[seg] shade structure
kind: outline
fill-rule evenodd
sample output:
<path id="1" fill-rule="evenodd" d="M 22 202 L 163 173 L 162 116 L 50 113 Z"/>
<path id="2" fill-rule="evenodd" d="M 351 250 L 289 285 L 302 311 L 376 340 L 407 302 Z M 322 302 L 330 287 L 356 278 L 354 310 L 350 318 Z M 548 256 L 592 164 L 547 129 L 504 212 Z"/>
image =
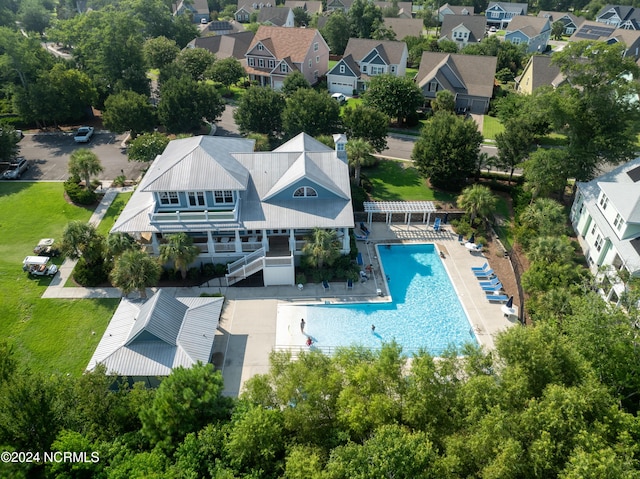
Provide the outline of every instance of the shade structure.
<path id="1" fill-rule="evenodd" d="M 513 301 L 514 297 L 512 296 L 510 296 L 510 297 L 506 304 L 504 305 L 508 308 L 512 308 L 513 306 Z"/>

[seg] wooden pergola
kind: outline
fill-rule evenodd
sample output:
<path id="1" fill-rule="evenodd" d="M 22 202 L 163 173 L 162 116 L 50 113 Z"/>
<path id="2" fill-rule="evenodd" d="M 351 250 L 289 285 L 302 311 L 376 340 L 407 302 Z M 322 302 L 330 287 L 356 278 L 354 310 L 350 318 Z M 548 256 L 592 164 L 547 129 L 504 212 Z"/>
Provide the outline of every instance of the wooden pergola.
<path id="1" fill-rule="evenodd" d="M 384 201 L 380 202 L 364 202 L 364 209 L 367 214 L 367 222 L 371 227 L 373 213 L 385 213 L 386 223 L 390 227 L 393 213 L 403 213 L 405 218 L 405 224 L 410 226 L 412 214 L 418 213 L 422 213 L 422 223 L 430 224 L 430 214 L 438 210 L 432 201 L 393 201 L 391 202 Z"/>

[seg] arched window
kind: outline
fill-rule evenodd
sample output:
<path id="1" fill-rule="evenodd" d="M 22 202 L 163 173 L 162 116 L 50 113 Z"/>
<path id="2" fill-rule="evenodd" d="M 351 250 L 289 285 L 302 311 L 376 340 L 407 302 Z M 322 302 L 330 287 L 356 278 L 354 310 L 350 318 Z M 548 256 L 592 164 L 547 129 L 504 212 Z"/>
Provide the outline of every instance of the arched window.
<path id="1" fill-rule="evenodd" d="M 297 189 L 296 189 L 293 194 L 294 197 L 317 197 L 317 191 L 311 187 L 301 187 Z"/>

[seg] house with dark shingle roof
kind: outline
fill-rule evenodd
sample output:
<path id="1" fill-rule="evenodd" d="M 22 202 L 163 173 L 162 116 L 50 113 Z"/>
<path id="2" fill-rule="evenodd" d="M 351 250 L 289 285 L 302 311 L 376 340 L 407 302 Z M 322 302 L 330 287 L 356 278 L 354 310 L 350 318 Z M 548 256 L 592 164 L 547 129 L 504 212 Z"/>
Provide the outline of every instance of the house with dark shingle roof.
<path id="1" fill-rule="evenodd" d="M 192 22 L 200 24 L 203 20 L 207 22 L 210 20 L 210 13 L 207 0 L 188 0 L 190 1 L 181 0 L 177 3 L 172 4 L 173 15 L 180 15 L 187 14 L 191 16 Z"/>
<path id="2" fill-rule="evenodd" d="M 234 15 L 236 21 L 242 23 L 249 23 L 251 18 L 251 13 L 257 12 L 261 9 L 266 7 L 269 8 L 274 6 L 276 4 L 269 1 L 243 0 L 238 2 L 238 8 Z"/>
<path id="3" fill-rule="evenodd" d="M 518 93 L 528 94 L 532 94 L 535 89 L 544 86 L 550 86 L 556 88 L 565 83 L 566 79 L 558 66 L 552 64 L 552 57 L 548 55 L 532 55 L 524 68 L 523 73 L 515 79 L 515 88 Z"/>
<path id="4" fill-rule="evenodd" d="M 422 19 L 396 18 L 384 18 L 383 21 L 385 27 L 391 30 L 395 33 L 397 41 L 401 41 L 408 36 L 421 37 L 423 34 L 424 25 Z"/>
<path id="5" fill-rule="evenodd" d="M 268 25 L 283 27 L 294 27 L 294 15 L 292 9 L 287 7 L 263 7 L 258 12 L 258 23 Z"/>
<path id="6" fill-rule="evenodd" d="M 495 2 L 490 2 L 486 10 L 485 15 L 488 25 L 496 27 L 498 29 L 504 29 L 508 28 L 509 23 L 513 18 L 518 16 L 527 15 L 528 3 Z"/>
<path id="7" fill-rule="evenodd" d="M 582 24 L 586 19 L 583 17 L 579 17 L 570 12 L 563 12 L 541 11 L 536 15 L 540 18 L 547 18 L 551 24 L 560 21 L 563 25 L 563 35 L 572 35 Z"/>
<path id="8" fill-rule="evenodd" d="M 446 15 L 474 15 L 474 6 L 467 6 L 449 5 L 447 2 L 438 9 L 438 22 L 442 23 Z"/>
<path id="9" fill-rule="evenodd" d="M 205 48 L 216 56 L 217 59 L 222 59 L 230 57 L 236 58 L 242 63 L 246 63 L 245 54 L 254 37 L 254 33 L 250 31 L 241 32 L 222 35 L 216 35 L 197 38 L 188 43 L 186 48 Z"/>
<path id="10" fill-rule="evenodd" d="M 161 154 L 153 161 L 144 177 L 113 226 L 111 232 L 126 232 L 145 244 L 151 254 L 158 255 L 163 238 L 170 233 L 186 232 L 202 252 L 195 263 L 229 263 L 226 279 L 228 286 L 262 270 L 264 285 L 295 285 L 295 262 L 300 260 L 306 239 L 314 228 L 330 229 L 338 232 L 341 254 L 350 252 L 349 228 L 354 228 L 354 221 L 348 165 L 343 154 L 346 142 L 344 135 L 334 135 L 335 149 L 330 148 L 302 132 L 273 151 L 255 153 L 253 139 L 213 136 L 201 136 L 172 140 Z"/>
<path id="11" fill-rule="evenodd" d="M 313 15 L 317 13 L 320 14 L 323 12 L 323 5 L 321 1 L 312 0 L 308 1 L 302 0 L 286 0 L 283 6 L 293 9 L 297 8 L 301 8 L 310 15 Z"/>
<path id="12" fill-rule="evenodd" d="M 621 29 L 640 30 L 640 9 L 624 5 L 606 5 L 600 10 L 596 16 L 596 22 L 614 26 Z"/>
<path id="13" fill-rule="evenodd" d="M 336 10 L 340 10 L 345 13 L 347 13 L 353 3 L 354 0 L 327 0 L 326 7 L 327 12 L 331 12 Z"/>
<path id="14" fill-rule="evenodd" d="M 330 93 L 342 93 L 346 95 L 352 95 L 354 91 L 363 91 L 366 84 L 372 76 L 389 73 L 401 77 L 405 75 L 408 52 L 407 46 L 405 42 L 372 40 L 368 39 L 350 38 L 345 49 L 343 57 L 327 74 L 327 85 Z"/>
<path id="15" fill-rule="evenodd" d="M 497 61 L 497 57 L 453 54 L 437 52 L 423 52 L 419 70 L 416 76 L 415 80 L 427 100 L 435 100 L 437 92 L 445 89 L 454 94 L 456 110 L 469 113 L 486 114 L 493 94 L 494 82 Z"/>
<path id="16" fill-rule="evenodd" d="M 469 44 L 474 44 L 479 42 L 484 38 L 487 24 L 485 16 L 457 15 L 445 15 L 441 28 L 441 35 L 440 40 L 445 39 L 453 41 L 457 43 L 459 50 Z"/>
<path id="17" fill-rule="evenodd" d="M 624 52 L 624 57 L 631 57 L 637 60 L 640 58 L 640 31 L 623 29 L 618 29 L 611 25 L 606 25 L 601 23 L 589 21 L 585 21 L 580 27 L 569 39 L 569 41 L 582 41 L 586 40 L 593 41 L 603 41 L 610 44 L 615 43 L 623 43 L 626 48 Z"/>
<path id="18" fill-rule="evenodd" d="M 318 79 L 328 72 L 329 48 L 318 30 L 309 28 L 290 28 L 260 25 L 245 55 L 247 62 L 246 71 L 252 81 L 257 81 L 260 85 L 269 86 L 277 90 L 281 89 L 284 78 L 294 71 L 300 71 L 311 85 L 317 83 Z"/>
<path id="19" fill-rule="evenodd" d="M 510 21 L 505 34 L 504 40 L 517 45 L 522 44 L 527 45 L 527 52 L 530 53 L 534 52 L 543 53 L 547 47 L 551 32 L 551 25 L 549 19 L 529 16 L 517 16 Z"/>

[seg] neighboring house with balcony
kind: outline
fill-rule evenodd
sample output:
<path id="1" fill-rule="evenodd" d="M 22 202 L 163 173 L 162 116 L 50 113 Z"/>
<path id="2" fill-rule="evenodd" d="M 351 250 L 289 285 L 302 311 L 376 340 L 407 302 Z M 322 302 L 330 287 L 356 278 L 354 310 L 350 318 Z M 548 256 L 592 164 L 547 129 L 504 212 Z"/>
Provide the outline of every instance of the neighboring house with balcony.
<path id="1" fill-rule="evenodd" d="M 268 25 L 283 27 L 294 27 L 294 15 L 292 9 L 287 7 L 263 7 L 258 12 L 258 23 Z"/>
<path id="2" fill-rule="evenodd" d="M 201 250 L 198 263 L 230 263 L 226 278 L 229 285 L 262 270 L 265 285 L 295 285 L 294 265 L 301 255 L 306 239 L 315 227 L 337 231 L 343 255 L 350 251 L 349 229 L 354 227 L 348 165 L 344 155 L 346 139 L 343 135 L 335 135 L 335 150 L 302 133 L 271 152 L 254 152 L 254 141 L 240 138 L 200 136 L 171 141 L 163 153 L 155 159 L 111 230 L 130 234 L 143 244 L 151 254 L 157 255 L 166 235 L 178 232 L 186 232 Z"/>
<path id="3" fill-rule="evenodd" d="M 382 74 L 391 74 L 401 77 L 405 75 L 408 56 L 407 44 L 403 42 L 350 38 L 345 49 L 343 57 L 327 74 L 327 84 L 330 93 L 342 93 L 346 95 L 352 95 L 354 91 L 363 91 L 371 77 Z"/>
<path id="4" fill-rule="evenodd" d="M 640 58 L 640 31 L 624 29 L 618 29 L 612 25 L 606 25 L 601 23 L 589 21 L 585 21 L 580 27 L 569 39 L 569 41 L 582 41 L 586 40 L 607 42 L 608 44 L 621 43 L 625 45 L 624 57 L 631 57 L 637 60 Z"/>
<path id="5" fill-rule="evenodd" d="M 596 22 L 613 26 L 621 29 L 636 30 L 640 30 L 640 9 L 624 5 L 606 5 L 600 10 L 596 16 Z"/>
<path id="6" fill-rule="evenodd" d="M 438 91 L 447 90 L 454 94 L 456 111 L 480 114 L 486 114 L 493 94 L 494 82 L 497 61 L 497 57 L 453 54 L 438 52 L 423 52 L 419 69 L 415 80 L 426 99 L 431 100 L 435 99 Z"/>
<path id="7" fill-rule="evenodd" d="M 587 20 L 583 17 L 579 17 L 569 12 L 562 12 L 540 11 L 537 16 L 540 18 L 544 18 L 548 19 L 552 26 L 556 22 L 561 22 L 563 25 L 563 35 L 571 35 Z"/>
<path id="8" fill-rule="evenodd" d="M 474 6 L 465 6 L 449 5 L 447 2 L 438 9 L 438 19 L 439 23 L 443 23 L 445 15 L 459 15 L 474 16 Z"/>
<path id="9" fill-rule="evenodd" d="M 327 73 L 329 57 L 329 48 L 318 30 L 309 28 L 293 28 L 266 26 L 261 25 L 258 29 L 245 55 L 247 62 L 245 68 L 251 80 L 257 82 L 263 86 L 270 86 L 277 90 L 281 90 L 284 79 L 294 71 L 300 71 L 311 85 L 317 83 L 318 79 Z"/>
<path id="10" fill-rule="evenodd" d="M 486 9 L 485 16 L 487 20 L 487 24 L 491 27 L 492 25 L 498 29 L 507 29 L 509 24 L 514 17 L 527 15 L 528 3 L 491 2 Z"/>
<path id="11" fill-rule="evenodd" d="M 210 13 L 207 0 L 182 0 L 177 3 L 172 4 L 173 15 L 189 15 L 193 23 L 197 23 L 200 24 L 204 19 L 207 23 L 210 19 Z"/>
<path id="12" fill-rule="evenodd" d="M 552 64 L 552 57 L 548 55 L 532 55 L 524 68 L 523 73 L 515 79 L 515 88 L 518 93 L 527 94 L 532 94 L 535 89 L 544 86 L 551 86 L 555 89 L 566 82 L 566 78 L 561 72 L 558 66 Z"/>
<path id="13" fill-rule="evenodd" d="M 487 24 L 485 17 L 481 16 L 459 15 L 446 15 L 442 23 L 440 40 L 445 39 L 453 41 L 457 44 L 459 49 L 463 48 L 469 44 L 476 44 L 484 38 Z"/>
<path id="14" fill-rule="evenodd" d="M 610 288 L 600 292 L 609 300 L 617 303 L 624 289 L 624 284 L 615 281 L 614 271 L 625 269 L 635 277 L 640 276 L 640 157 L 625 164 L 588 182 L 578 182 L 576 194 L 571 210 L 571 221 L 590 268 L 594 274 L 598 274 L 598 270 L 604 268 L 612 284 Z"/>
<path id="15" fill-rule="evenodd" d="M 527 45 L 527 53 L 531 53 L 535 52 L 542 53 L 546 50 L 551 32 L 551 23 L 547 18 L 543 18 L 527 16 L 516 16 L 509 24 L 505 33 L 504 40 L 517 45 L 522 44 Z"/>

